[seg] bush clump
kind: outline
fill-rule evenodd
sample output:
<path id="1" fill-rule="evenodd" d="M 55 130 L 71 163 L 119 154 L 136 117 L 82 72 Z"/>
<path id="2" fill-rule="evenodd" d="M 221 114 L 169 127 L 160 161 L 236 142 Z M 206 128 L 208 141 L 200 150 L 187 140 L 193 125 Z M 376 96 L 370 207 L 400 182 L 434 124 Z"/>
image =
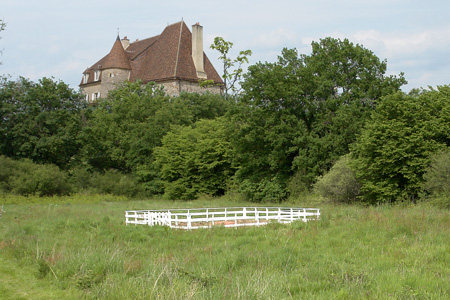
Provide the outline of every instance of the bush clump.
<path id="1" fill-rule="evenodd" d="M 144 193 L 144 191 L 141 184 L 137 183 L 136 180 L 129 175 L 123 174 L 113 170 L 109 170 L 102 173 L 96 173 L 92 174 L 90 180 L 89 185 L 89 189 L 97 193 L 101 194 L 105 194 L 124 195 L 130 197 L 135 197 Z"/>
<path id="2" fill-rule="evenodd" d="M 360 185 L 357 180 L 354 171 L 351 166 L 351 160 L 350 155 L 345 155 L 340 158 L 333 166 L 327 174 L 320 176 L 314 186 L 314 190 L 323 197 L 334 202 L 347 203 L 355 202 L 360 192 Z"/>
<path id="3" fill-rule="evenodd" d="M 430 165 L 426 169 L 424 176 L 423 175 L 424 180 L 423 189 L 432 199 L 433 204 L 435 204 L 441 207 L 450 208 L 450 150 L 448 147 L 437 152 L 431 156 L 430 161 Z"/>
<path id="4" fill-rule="evenodd" d="M 269 179 L 264 178 L 259 182 L 255 183 L 250 180 L 246 179 L 242 181 L 239 186 L 239 191 L 245 195 L 245 198 L 253 202 L 280 202 L 286 199 L 287 195 L 287 190 L 281 179 L 275 176 Z"/>
<path id="5" fill-rule="evenodd" d="M 63 172 L 55 165 L 50 164 L 42 165 L 33 163 L 31 160 L 27 159 L 17 161 L 4 157 L 0 157 L 0 187 L 3 192 L 10 192 L 15 194 L 24 195 L 50 196 L 57 195 L 66 195 L 72 193 L 72 188 L 68 180 L 67 173 Z"/>
<path id="6" fill-rule="evenodd" d="M 51 164 L 37 164 L 28 159 L 15 160 L 0 155 L 0 193 L 9 193 L 26 196 L 43 196 L 66 195 L 85 192 L 91 193 L 121 195 L 129 197 L 136 197 L 144 194 L 144 190 L 143 185 L 137 182 L 131 175 L 123 174 L 113 170 L 109 170 L 103 173 L 92 173 L 80 167 L 72 169 L 69 173 L 64 171 L 60 170 L 58 166 Z"/>

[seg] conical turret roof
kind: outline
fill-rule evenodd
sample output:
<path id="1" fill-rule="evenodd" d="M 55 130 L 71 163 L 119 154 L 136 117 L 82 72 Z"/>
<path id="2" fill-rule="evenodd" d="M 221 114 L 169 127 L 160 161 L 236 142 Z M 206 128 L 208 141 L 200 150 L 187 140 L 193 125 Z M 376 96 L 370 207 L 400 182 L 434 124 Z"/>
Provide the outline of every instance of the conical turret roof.
<path id="1" fill-rule="evenodd" d="M 113 68 L 126 69 L 130 70 L 131 68 L 128 56 L 125 51 L 123 47 L 120 39 L 118 35 L 117 38 L 109 54 L 106 56 L 104 61 L 102 65 L 102 69 Z"/>

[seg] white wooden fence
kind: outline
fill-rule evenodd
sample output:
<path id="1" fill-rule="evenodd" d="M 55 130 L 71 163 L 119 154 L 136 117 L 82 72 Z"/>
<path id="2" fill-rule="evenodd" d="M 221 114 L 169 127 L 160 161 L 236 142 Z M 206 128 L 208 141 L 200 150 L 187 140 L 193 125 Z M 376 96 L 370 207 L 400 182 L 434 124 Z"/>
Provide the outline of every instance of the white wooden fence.
<path id="1" fill-rule="evenodd" d="M 314 208 L 265 207 L 232 207 L 228 208 L 209 208 L 187 209 L 146 210 L 133 210 L 125 212 L 126 224 L 143 225 L 147 225 L 152 226 L 156 225 L 169 226 L 170 228 L 187 229 L 208 228 L 215 225 L 219 225 L 227 227 L 254 226 L 259 226 L 264 225 L 270 222 L 290 223 L 296 220 L 300 220 L 304 222 L 311 220 L 318 220 L 320 216 L 320 209 Z"/>

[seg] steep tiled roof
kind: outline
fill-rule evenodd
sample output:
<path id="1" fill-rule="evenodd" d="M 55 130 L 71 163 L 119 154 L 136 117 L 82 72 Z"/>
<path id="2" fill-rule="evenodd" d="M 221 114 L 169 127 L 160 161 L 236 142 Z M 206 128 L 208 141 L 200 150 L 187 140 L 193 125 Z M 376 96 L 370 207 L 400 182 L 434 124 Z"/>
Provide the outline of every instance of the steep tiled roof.
<path id="1" fill-rule="evenodd" d="M 137 40 L 137 41 L 130 44 L 126 50 L 126 52 L 130 60 L 135 60 L 138 56 L 143 54 L 150 47 L 156 42 L 159 36 L 160 35 L 142 40 Z"/>
<path id="2" fill-rule="evenodd" d="M 177 79 L 196 82 L 199 80 L 192 57 L 192 33 L 183 21 L 167 26 L 161 34 L 153 37 L 131 43 L 124 51 L 124 49 L 118 37 L 115 42 L 111 52 L 91 67 L 84 71 L 90 74 L 87 84 L 92 83 L 94 78 L 93 71 L 99 69 L 112 68 L 131 69 L 130 77 L 130 81 L 140 80 L 144 82 L 154 81 L 159 82 L 169 80 Z M 208 80 L 212 80 L 216 83 L 223 83 L 221 78 L 205 54 L 204 54 L 204 69 Z"/>

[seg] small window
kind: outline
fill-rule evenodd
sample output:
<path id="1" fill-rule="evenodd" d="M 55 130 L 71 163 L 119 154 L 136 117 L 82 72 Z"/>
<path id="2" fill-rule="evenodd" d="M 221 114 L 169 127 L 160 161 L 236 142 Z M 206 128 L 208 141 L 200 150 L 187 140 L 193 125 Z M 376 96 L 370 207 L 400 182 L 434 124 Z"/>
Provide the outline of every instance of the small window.
<path id="1" fill-rule="evenodd" d="M 100 77 L 100 72 L 102 71 L 98 70 L 96 72 L 95 70 L 94 77 L 94 81 L 99 81 Z"/>
<path id="2" fill-rule="evenodd" d="M 86 94 L 85 99 L 88 103 L 89 101 L 89 96 L 90 95 Z"/>
<path id="3" fill-rule="evenodd" d="M 85 85 L 88 81 L 89 77 L 89 73 L 85 73 L 83 79 L 83 83 L 85 83 Z"/>
<path id="4" fill-rule="evenodd" d="M 92 94 L 92 101 L 94 101 L 100 98 L 100 92 L 96 92 Z"/>

